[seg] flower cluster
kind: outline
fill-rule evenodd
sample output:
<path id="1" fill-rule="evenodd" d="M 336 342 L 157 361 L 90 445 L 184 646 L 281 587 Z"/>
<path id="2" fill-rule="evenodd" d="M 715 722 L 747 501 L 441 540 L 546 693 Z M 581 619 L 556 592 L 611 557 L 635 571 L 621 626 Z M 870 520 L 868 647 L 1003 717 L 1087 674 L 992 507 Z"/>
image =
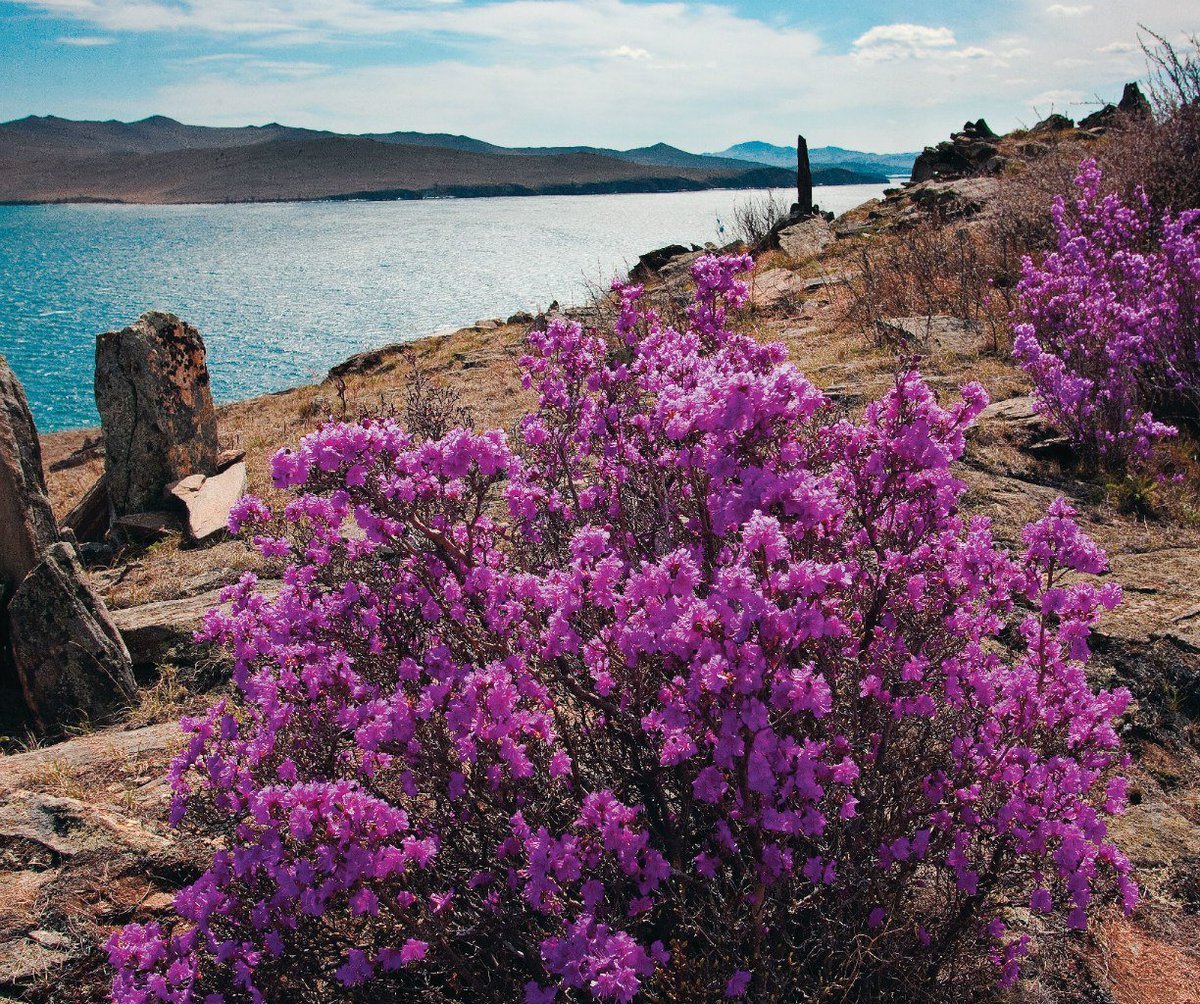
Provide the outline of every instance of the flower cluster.
<path id="1" fill-rule="evenodd" d="M 1102 175 L 1094 161 L 1085 161 L 1076 179 L 1078 197 L 1071 206 L 1060 196 L 1052 208 L 1059 246 L 1038 265 L 1026 257 L 1019 287 L 1021 322 L 1015 328 L 1014 355 L 1033 379 L 1039 408 L 1086 454 L 1116 468 L 1146 463 L 1157 441 L 1177 434 L 1177 427 L 1162 420 L 1196 419 L 1200 388 L 1200 210 L 1155 219 L 1144 193 L 1139 190 L 1128 202 L 1116 194 L 1101 195 Z"/>
<path id="2" fill-rule="evenodd" d="M 575 1001 L 880 999 L 884 993 L 1012 982 L 1042 913 L 1082 928 L 1092 897 L 1117 890 L 1131 909 L 1137 894 L 1125 859 L 1107 838 L 1105 818 L 1125 804 L 1115 722 L 1129 695 L 1091 690 L 1085 675 L 1089 632 L 1120 591 L 1095 581 L 1106 561 L 1061 501 L 1025 532 L 1023 554 L 998 547 L 986 520 L 958 514 L 964 488 L 950 470 L 987 395 L 973 384 L 948 408 L 911 372 L 857 422 L 840 418 L 779 347 L 730 332 L 728 313 L 745 303 L 748 259 L 703 257 L 693 267 L 697 293 L 682 331 L 661 321 L 634 285 L 617 287 L 618 319 L 607 336 L 558 319 L 531 335 L 523 370 L 539 401 L 516 435 L 459 429 L 421 440 L 389 419 L 329 424 L 274 459 L 275 483 L 293 494 L 280 514 L 247 497 L 230 521 L 281 567 L 282 590 L 268 598 L 249 575 L 228 592 L 229 610 L 209 614 L 204 634 L 232 651 L 237 698 L 183 724 L 190 742 L 173 766 L 174 822 L 216 839 L 210 868 L 177 898 L 178 925 L 125 928 L 110 944 L 117 1004 L 222 1004 L 370 993 L 371 999 Z"/>

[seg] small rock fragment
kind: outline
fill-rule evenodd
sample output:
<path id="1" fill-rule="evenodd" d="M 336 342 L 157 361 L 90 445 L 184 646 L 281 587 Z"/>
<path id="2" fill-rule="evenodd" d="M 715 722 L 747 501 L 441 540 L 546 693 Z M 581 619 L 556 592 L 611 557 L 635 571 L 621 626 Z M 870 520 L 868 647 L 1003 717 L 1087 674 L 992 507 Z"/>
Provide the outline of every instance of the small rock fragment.
<path id="1" fill-rule="evenodd" d="M 187 513 L 186 525 L 189 537 L 198 542 L 205 541 L 218 535 L 226 530 L 230 511 L 235 503 L 244 495 L 247 485 L 247 470 L 244 462 L 238 462 L 220 473 L 210 477 L 200 474 L 190 475 L 169 486 L 169 493 L 183 504 Z"/>

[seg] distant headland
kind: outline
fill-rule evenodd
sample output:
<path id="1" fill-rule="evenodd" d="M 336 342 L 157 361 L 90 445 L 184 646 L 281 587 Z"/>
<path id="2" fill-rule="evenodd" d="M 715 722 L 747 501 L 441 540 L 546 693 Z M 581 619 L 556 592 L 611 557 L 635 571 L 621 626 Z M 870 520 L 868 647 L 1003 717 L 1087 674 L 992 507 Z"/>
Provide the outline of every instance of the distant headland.
<path id="1" fill-rule="evenodd" d="M 662 143 L 628 150 L 593 147 L 503 147 L 470 137 L 435 133 L 400 132 L 348 135 L 276 124 L 228 128 L 187 125 L 160 115 L 134 122 L 70 120 L 53 116 L 30 116 L 0 125 L 0 203 L 105 202 L 163 204 L 363 199 L 374 200 L 677 191 L 787 187 L 794 183 L 794 150 L 789 167 L 785 149 L 754 141 L 714 154 L 693 154 Z M 815 185 L 881 184 L 892 174 L 907 173 L 916 154 L 871 154 L 829 147 L 812 150 Z"/>

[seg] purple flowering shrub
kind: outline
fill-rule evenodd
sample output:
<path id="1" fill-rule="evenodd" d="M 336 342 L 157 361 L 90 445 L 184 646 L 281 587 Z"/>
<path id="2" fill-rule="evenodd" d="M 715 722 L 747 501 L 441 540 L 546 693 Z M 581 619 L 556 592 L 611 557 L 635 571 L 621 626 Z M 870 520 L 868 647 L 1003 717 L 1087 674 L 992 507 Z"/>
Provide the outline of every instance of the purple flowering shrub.
<path id="1" fill-rule="evenodd" d="M 1058 246 L 1039 264 L 1026 257 L 1018 290 L 1023 321 L 1015 327 L 1014 353 L 1020 366 L 1032 376 L 1037 404 L 1087 457 L 1118 469 L 1148 462 L 1156 442 L 1179 433 L 1177 427 L 1161 419 L 1196 421 L 1200 400 L 1200 210 L 1156 218 L 1140 188 L 1128 202 L 1116 194 L 1101 195 L 1103 178 L 1094 161 L 1084 161 L 1075 182 L 1079 192 L 1071 213 L 1063 196 L 1056 199 L 1052 210 Z"/>
<path id="2" fill-rule="evenodd" d="M 230 593 L 232 612 L 211 612 L 205 632 L 233 651 L 238 697 L 183 725 L 190 742 L 173 766 L 173 822 L 213 839 L 211 867 L 177 897 L 174 927 L 128 926 L 109 944 L 118 1004 L 302 1000 L 489 1001 L 877 1000 L 890 994 L 953 999 L 1015 980 L 1039 915 L 1055 914 L 1081 930 L 1092 898 L 1117 892 L 1131 910 L 1137 890 L 1104 822 L 1125 803 L 1115 722 L 1129 695 L 1091 690 L 1085 675 L 1090 628 L 1120 591 L 1074 574 L 1102 572 L 1106 561 L 1061 501 L 1025 531 L 1022 555 L 999 548 L 985 519 L 958 515 L 964 487 L 949 472 L 987 395 L 974 384 L 948 409 L 910 372 L 857 423 L 840 419 L 784 352 L 728 331 L 726 309 L 744 304 L 749 259 L 704 257 L 693 266 L 697 292 L 682 331 L 669 328 L 625 286 L 615 330 L 605 336 L 559 320 L 530 335 L 524 370 L 539 399 L 516 436 L 456 429 L 423 439 L 390 419 L 328 424 L 273 460 L 276 484 L 293 491 L 282 514 L 247 496 L 231 522 L 283 566 L 283 592 L 267 599 L 249 574 Z"/>

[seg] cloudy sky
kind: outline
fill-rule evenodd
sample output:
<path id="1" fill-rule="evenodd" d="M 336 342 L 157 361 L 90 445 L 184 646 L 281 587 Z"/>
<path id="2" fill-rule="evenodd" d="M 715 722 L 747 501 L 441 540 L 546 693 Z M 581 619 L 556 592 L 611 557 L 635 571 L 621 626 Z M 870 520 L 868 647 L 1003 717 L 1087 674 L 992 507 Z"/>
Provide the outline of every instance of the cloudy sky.
<path id="1" fill-rule="evenodd" d="M 843 0 L 711 0 L 275 0 L 0 0 L 0 121 L 32 114 L 131 119 L 158 113 L 201 124 L 236 125 L 273 121 L 344 131 L 421 130 L 463 133 L 506 144 L 590 143 L 628 147 L 662 140 L 693 150 L 716 149 L 751 138 L 790 144 L 799 130 L 815 145 L 834 144 L 877 151 L 919 148 L 981 114 L 997 128 L 1029 124 L 1052 109 L 1078 116 L 1145 71 L 1137 41 L 1139 23 L 1171 38 L 1200 31 L 1200 0 L 884 0 L 862 4 Z"/>

